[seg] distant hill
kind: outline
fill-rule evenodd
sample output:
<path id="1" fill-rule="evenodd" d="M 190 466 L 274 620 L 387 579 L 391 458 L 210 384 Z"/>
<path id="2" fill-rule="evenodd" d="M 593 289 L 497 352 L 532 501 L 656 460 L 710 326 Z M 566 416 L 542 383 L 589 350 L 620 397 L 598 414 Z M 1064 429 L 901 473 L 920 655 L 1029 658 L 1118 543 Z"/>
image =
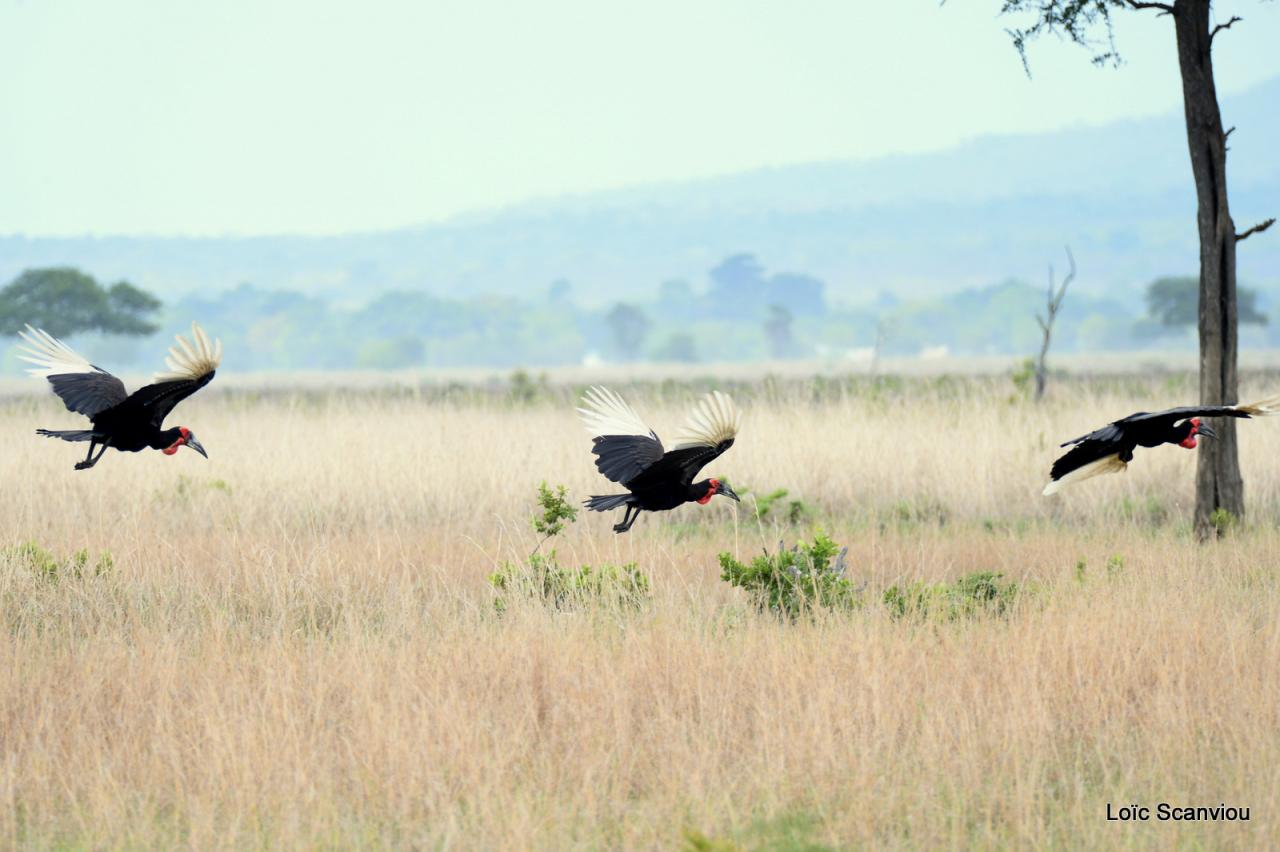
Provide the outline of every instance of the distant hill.
<path id="1" fill-rule="evenodd" d="M 708 269 L 731 252 L 750 251 L 773 270 L 810 273 L 826 280 L 833 301 L 860 305 L 884 290 L 903 296 L 925 296 L 985 285 L 1013 276 L 1040 281 L 1048 261 L 1061 261 L 1063 243 L 1071 243 L 1080 264 L 1079 290 L 1134 295 L 1145 282 L 1161 274 L 1194 272 L 1197 262 L 1194 199 L 1180 113 L 1161 117 L 1033 135 L 983 137 L 938 153 L 860 161 L 800 165 L 531 203 L 431 226 L 337 237 L 185 238 L 122 237 L 54 239 L 0 238 L 0 280 L 6 281 L 28 266 L 73 264 L 107 280 L 124 277 L 164 295 L 223 289 L 245 282 L 350 300 L 389 289 L 413 289 L 440 295 L 470 291 L 525 295 L 544 291 L 556 278 L 571 280 L 578 298 L 592 305 L 654 291 L 660 281 L 681 277 L 700 285 Z M 1224 102 L 1226 124 L 1236 126 L 1229 163 L 1233 208 L 1241 227 L 1280 212 L 1280 84 L 1280 77 Z M 1264 289 L 1280 289 L 1280 234 L 1247 242 L 1240 259 L 1241 279 Z"/>

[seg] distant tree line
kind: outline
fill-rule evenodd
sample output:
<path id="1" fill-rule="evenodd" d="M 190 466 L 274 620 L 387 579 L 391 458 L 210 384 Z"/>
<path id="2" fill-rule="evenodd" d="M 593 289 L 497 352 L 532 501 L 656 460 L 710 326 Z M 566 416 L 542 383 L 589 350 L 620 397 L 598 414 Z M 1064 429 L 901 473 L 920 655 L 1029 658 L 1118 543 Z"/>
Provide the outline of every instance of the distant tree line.
<path id="1" fill-rule="evenodd" d="M 884 294 L 859 306 L 831 305 L 822 279 L 799 273 L 771 273 L 752 254 L 734 254 L 709 269 L 705 281 L 668 280 L 624 303 L 584 306 L 568 279 L 551 282 L 540 296 L 523 299 L 493 296 L 445 298 L 418 291 L 386 291 L 359 307 L 340 307 L 321 297 L 245 284 L 221 292 L 188 294 L 166 303 L 125 281 L 104 285 L 85 273 L 68 268 L 29 269 L 0 290 L 0 334 L 13 335 L 28 322 L 61 337 L 87 336 L 77 344 L 88 354 L 125 367 L 136 357 L 140 367 L 155 357 L 146 347 L 111 343 L 159 331 L 180 332 L 193 318 L 218 331 L 226 346 L 227 370 L 339 369 L 389 369 L 450 366 L 511 367 L 572 365 L 595 359 L 614 362 L 659 361 L 677 363 L 812 358 L 879 360 L 880 356 L 913 356 L 927 350 L 961 354 L 1016 355 L 1035 351 L 1043 340 L 1030 318 L 1044 307 L 1044 290 L 1015 280 L 913 301 Z M 1190 345 L 1195 321 L 1195 278 L 1169 277 L 1150 282 L 1144 304 L 1075 290 L 1053 328 L 1053 352 L 1116 350 Z M 1251 345 L 1280 344 L 1280 330 L 1267 327 L 1262 293 L 1240 288 L 1241 322 L 1252 324 Z M 18 366 L 9 355 L 6 370 Z"/>

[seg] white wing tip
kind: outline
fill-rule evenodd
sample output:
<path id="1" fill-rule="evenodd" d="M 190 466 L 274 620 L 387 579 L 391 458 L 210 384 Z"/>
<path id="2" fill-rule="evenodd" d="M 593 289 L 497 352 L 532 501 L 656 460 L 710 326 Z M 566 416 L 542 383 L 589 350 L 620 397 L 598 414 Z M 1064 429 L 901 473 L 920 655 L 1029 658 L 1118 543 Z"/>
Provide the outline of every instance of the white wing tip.
<path id="1" fill-rule="evenodd" d="M 24 345 L 17 347 L 16 354 L 18 358 L 35 366 L 26 370 L 30 375 L 40 377 L 66 373 L 82 373 L 91 372 L 95 369 L 87 360 L 61 341 L 42 329 L 26 324 L 24 330 L 18 333 Z"/>
<path id="2" fill-rule="evenodd" d="M 652 431 L 632 408 L 620 395 L 604 386 L 590 386 L 584 394 L 582 400 L 583 406 L 576 409 L 588 433 L 595 437 L 606 435 L 651 435 Z"/>
<path id="3" fill-rule="evenodd" d="M 1238 409 L 1247 413 L 1251 416 L 1269 416 L 1280 414 L 1280 396 L 1276 396 L 1257 402 L 1238 406 Z"/>
<path id="4" fill-rule="evenodd" d="M 729 395 L 719 390 L 713 390 L 703 397 L 696 405 L 680 435 L 677 437 L 676 448 L 708 446 L 716 446 L 724 441 L 735 438 L 740 430 L 741 420 L 741 413 Z"/>
<path id="5" fill-rule="evenodd" d="M 211 343 L 208 336 L 198 324 L 192 321 L 192 336 L 194 344 L 190 343 L 180 334 L 175 336 L 176 345 L 171 347 L 165 361 L 168 371 L 156 374 L 153 380 L 159 382 L 201 378 L 221 366 L 222 346 L 220 339 Z"/>

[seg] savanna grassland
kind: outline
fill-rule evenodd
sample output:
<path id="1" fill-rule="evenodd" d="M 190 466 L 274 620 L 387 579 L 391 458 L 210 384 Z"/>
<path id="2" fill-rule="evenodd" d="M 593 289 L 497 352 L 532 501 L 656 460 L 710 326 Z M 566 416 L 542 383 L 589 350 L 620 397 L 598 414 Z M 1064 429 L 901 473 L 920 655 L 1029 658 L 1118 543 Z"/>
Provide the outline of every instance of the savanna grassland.
<path id="1" fill-rule="evenodd" d="M 1250 516 L 1215 543 L 1199 546 L 1189 532 L 1194 456 L 1181 448 L 1142 452 L 1127 475 L 1092 481 L 1051 501 L 1038 495 L 1057 443 L 1132 411 L 1194 400 L 1188 377 L 1114 377 L 1058 382 L 1040 407 L 1018 397 L 1007 378 L 750 382 L 729 387 L 747 413 L 739 443 L 707 471 L 751 492 L 790 491 L 764 519 L 725 499 L 641 519 L 625 537 L 609 532 L 616 518 L 585 514 L 542 549 L 568 565 L 637 563 L 650 589 L 635 603 L 508 596 L 499 612 L 488 577 L 507 562 L 522 566 L 539 541 L 529 522 L 538 482 L 563 483 L 575 499 L 612 490 L 594 471 L 569 387 L 266 391 L 214 385 L 182 405 L 171 422 L 193 427 L 213 457 L 109 454 L 93 471 L 71 470 L 83 448 L 36 438 L 32 429 L 76 422 L 48 393 L 0 401 L 0 620 L 0 845 L 27 848 L 217 847 L 642 848 L 1006 847 L 1275 848 L 1280 825 L 1280 418 L 1240 427 Z M 848 548 L 847 573 L 863 603 L 847 612 L 812 612 L 794 620 L 755 610 L 745 593 L 720 580 L 719 552 L 745 558 L 811 537 L 817 527 Z M 881 601 L 887 587 L 952 581 L 977 571 L 999 572 L 1021 590 L 1008 607 L 947 617 L 895 613 Z M 1162 803 L 1250 807 L 1248 823 L 1108 823 L 1106 805 Z M 702 386 L 614 384 L 664 434 L 672 434 Z M 1244 398 L 1280 393 L 1280 374 L 1246 375 Z"/>

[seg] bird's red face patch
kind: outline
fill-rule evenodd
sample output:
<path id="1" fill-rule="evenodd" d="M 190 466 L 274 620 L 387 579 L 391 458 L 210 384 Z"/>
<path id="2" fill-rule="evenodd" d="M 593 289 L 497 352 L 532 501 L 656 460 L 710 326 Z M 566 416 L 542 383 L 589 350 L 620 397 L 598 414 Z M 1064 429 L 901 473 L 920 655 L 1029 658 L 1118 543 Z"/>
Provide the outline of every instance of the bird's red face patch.
<path id="1" fill-rule="evenodd" d="M 703 497 L 699 498 L 697 502 L 702 505 L 707 504 L 717 492 L 719 487 L 719 481 L 716 479 L 710 479 L 708 485 L 709 485 L 707 493 Z"/>
<path id="2" fill-rule="evenodd" d="M 1191 449 L 1197 447 L 1197 440 L 1196 436 L 1200 428 L 1200 418 L 1192 418 L 1190 422 L 1191 424 L 1191 430 L 1187 437 L 1181 441 L 1179 445 L 1185 448 Z"/>
<path id="3" fill-rule="evenodd" d="M 190 430 L 185 427 L 179 427 L 180 433 L 180 437 L 171 445 L 161 451 L 166 455 L 173 455 L 177 453 L 179 448 L 185 444 L 190 434 Z"/>

